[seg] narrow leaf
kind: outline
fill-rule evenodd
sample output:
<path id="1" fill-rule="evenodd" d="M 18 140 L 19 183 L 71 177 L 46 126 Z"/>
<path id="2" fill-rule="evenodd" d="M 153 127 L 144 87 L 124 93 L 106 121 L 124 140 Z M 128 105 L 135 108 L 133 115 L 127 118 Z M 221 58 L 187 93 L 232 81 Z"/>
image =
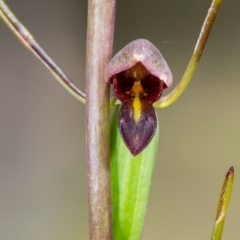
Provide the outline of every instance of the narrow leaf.
<path id="1" fill-rule="evenodd" d="M 222 187 L 221 192 L 219 199 L 218 205 L 215 222 L 211 240 L 221 240 L 222 233 L 227 210 L 230 199 L 232 188 L 234 176 L 234 169 L 232 166 L 227 173 Z"/>

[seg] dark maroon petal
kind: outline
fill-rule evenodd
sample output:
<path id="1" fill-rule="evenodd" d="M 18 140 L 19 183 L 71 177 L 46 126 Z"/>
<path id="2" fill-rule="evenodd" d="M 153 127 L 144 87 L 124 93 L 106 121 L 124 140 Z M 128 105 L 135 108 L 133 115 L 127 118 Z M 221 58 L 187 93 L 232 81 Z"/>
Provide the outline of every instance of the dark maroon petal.
<path id="1" fill-rule="evenodd" d="M 145 93 L 147 93 L 147 96 L 145 96 L 145 100 L 149 101 L 149 102 L 153 103 L 158 100 L 159 100 L 162 95 L 164 88 L 164 83 L 161 79 L 160 81 L 156 78 L 153 76 L 149 76 L 152 78 L 151 81 L 147 81 L 143 80 L 141 83 L 142 86 Z"/>
<path id="2" fill-rule="evenodd" d="M 129 98 L 129 97 L 126 92 L 126 88 L 119 86 L 119 80 L 118 82 L 117 77 L 114 77 L 113 80 L 113 84 L 114 92 L 117 97 L 120 101 L 123 101 Z M 128 91 L 130 90 L 129 88 Z"/>
<path id="3" fill-rule="evenodd" d="M 119 113 L 118 124 L 119 130 L 124 141 L 126 145 L 130 151 L 134 156 L 138 155 L 143 149 L 147 147 L 154 135 L 156 130 L 157 121 L 155 112 L 152 106 L 152 104 L 147 101 L 141 101 L 141 108 L 140 117 L 137 122 L 134 116 L 133 101 L 128 99 L 126 101 L 122 102 L 122 106 Z"/>
<path id="4" fill-rule="evenodd" d="M 160 80 L 156 77 L 150 74 L 141 79 L 141 85 L 145 94 L 141 96 L 140 97 L 152 103 L 153 103 L 158 100 L 161 96 L 163 92 L 165 84 L 162 80 Z M 131 98 L 131 96 L 129 93 L 134 84 L 136 78 L 131 77 L 127 75 L 127 73 L 129 71 L 125 71 L 113 76 L 113 80 L 112 82 L 114 89 L 115 96 L 121 101 Z M 142 69 L 145 66 L 141 66 Z M 142 64 L 138 64 L 139 66 Z M 132 68 L 128 69 L 131 70 Z"/>

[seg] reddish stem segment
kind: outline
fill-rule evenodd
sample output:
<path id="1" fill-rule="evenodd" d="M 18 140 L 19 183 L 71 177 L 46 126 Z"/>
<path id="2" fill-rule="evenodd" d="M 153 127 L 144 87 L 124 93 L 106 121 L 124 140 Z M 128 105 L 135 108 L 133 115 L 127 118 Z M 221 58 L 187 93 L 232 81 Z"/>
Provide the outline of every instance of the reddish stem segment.
<path id="1" fill-rule="evenodd" d="M 116 0 L 89 0 L 88 7 L 87 51 L 86 81 L 87 85 L 86 92 L 86 117 L 87 169 L 88 191 L 89 214 L 90 224 L 90 240 L 107 240 L 112 239 L 111 226 L 110 182 L 110 176 L 109 155 L 110 151 L 109 142 L 109 85 L 105 80 L 105 72 L 106 64 L 109 62 L 112 55 L 113 36 L 114 30 L 115 10 Z"/>

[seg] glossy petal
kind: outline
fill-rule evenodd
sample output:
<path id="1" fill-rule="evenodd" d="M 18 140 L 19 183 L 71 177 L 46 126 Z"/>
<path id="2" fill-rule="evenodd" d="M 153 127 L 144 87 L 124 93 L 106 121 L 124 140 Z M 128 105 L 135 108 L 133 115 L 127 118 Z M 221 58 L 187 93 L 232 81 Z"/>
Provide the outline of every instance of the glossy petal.
<path id="1" fill-rule="evenodd" d="M 139 113 L 134 113 L 135 109 L 133 108 L 133 104 L 131 100 L 125 100 L 122 104 L 119 114 L 118 120 L 118 124 L 119 130 L 124 141 L 126 145 L 134 157 L 135 156 L 140 153 L 149 143 L 153 137 L 155 133 L 157 122 L 156 115 L 154 110 L 151 104 L 147 101 L 143 102 Z M 137 116 L 139 118 L 136 118 L 136 114 Z"/>

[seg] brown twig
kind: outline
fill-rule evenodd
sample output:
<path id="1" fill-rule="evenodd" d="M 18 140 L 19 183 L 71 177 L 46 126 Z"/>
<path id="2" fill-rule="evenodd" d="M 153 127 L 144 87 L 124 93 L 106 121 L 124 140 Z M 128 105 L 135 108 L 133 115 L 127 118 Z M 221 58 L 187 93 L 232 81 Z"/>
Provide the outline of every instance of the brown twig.
<path id="1" fill-rule="evenodd" d="M 0 0 L 0 16 L 6 24 L 23 44 L 23 45 L 33 53 L 50 71 L 60 84 L 66 89 L 76 98 L 80 101 L 84 103 L 85 103 L 85 93 L 82 92 L 68 77 L 61 69 L 47 54 L 36 41 L 31 34 L 24 26 L 14 15 L 7 5 L 5 4 L 3 0 Z"/>
<path id="2" fill-rule="evenodd" d="M 115 10 L 116 0 L 89 0 L 88 5 L 87 47 L 86 92 L 86 113 L 87 157 L 87 169 L 88 191 L 89 214 L 90 226 L 90 240 L 108 240 L 112 239 L 111 226 L 110 182 L 110 177 L 109 154 L 110 150 L 109 143 L 109 86 L 105 81 L 105 68 L 112 55 L 113 36 L 114 30 Z"/>

